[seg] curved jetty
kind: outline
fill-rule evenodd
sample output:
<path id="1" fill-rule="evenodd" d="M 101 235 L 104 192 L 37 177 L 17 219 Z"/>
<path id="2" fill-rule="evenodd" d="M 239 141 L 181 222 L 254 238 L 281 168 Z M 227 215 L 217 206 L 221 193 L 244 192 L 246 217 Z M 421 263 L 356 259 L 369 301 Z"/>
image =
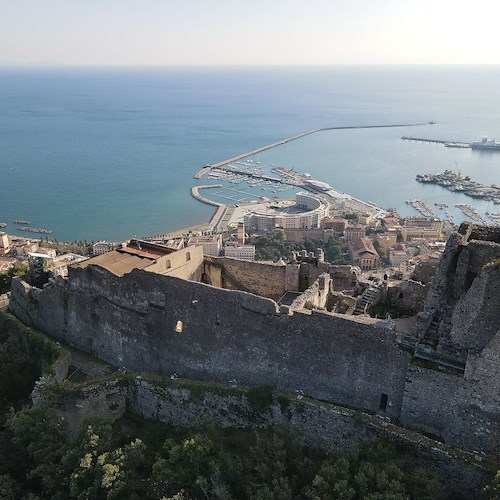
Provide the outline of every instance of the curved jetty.
<path id="1" fill-rule="evenodd" d="M 282 140 L 247 152 L 211 165 L 209 164 L 198 171 L 194 176 L 194 178 L 199 179 L 212 168 L 219 168 L 231 163 L 233 163 L 245 158 L 276 147 L 298 139 L 318 132 L 336 130 L 363 129 L 388 128 L 409 127 L 427 125 L 432 123 L 430 122 L 417 122 L 415 123 L 398 124 L 378 125 L 341 126 L 331 127 L 319 128 L 304 132 L 299 134 Z"/>

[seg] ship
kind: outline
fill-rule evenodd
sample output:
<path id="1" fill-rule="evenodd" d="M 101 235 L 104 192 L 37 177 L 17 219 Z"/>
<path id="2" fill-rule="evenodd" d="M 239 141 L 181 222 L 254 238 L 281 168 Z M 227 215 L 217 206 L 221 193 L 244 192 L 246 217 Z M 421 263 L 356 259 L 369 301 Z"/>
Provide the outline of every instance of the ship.
<path id="1" fill-rule="evenodd" d="M 500 143 L 499 143 L 494 140 L 490 140 L 485 136 L 483 136 L 481 140 L 482 141 L 476 141 L 471 144 L 472 149 L 482 150 L 486 150 L 490 151 L 492 150 L 496 150 L 500 151 Z"/>

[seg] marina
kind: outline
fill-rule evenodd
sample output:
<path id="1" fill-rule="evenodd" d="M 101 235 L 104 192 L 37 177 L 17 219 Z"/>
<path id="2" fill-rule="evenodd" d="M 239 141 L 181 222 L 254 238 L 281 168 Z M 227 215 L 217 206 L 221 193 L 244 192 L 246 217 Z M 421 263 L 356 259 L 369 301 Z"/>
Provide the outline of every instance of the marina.
<path id="1" fill-rule="evenodd" d="M 441 210 L 443 210 L 446 216 L 446 217 L 449 221 L 453 221 L 453 214 L 450 213 L 448 209 L 448 205 L 444 203 L 435 203 L 435 207 L 436 206 Z"/>

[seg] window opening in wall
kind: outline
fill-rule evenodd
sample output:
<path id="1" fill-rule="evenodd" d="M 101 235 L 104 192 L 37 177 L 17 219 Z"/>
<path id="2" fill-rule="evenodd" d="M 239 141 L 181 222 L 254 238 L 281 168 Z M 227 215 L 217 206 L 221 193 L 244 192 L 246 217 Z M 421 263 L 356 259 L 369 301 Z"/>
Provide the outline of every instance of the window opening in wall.
<path id="1" fill-rule="evenodd" d="M 380 401 L 380 410 L 385 411 L 387 407 L 388 399 L 388 395 L 384 393 L 382 393 Z"/>
<path id="2" fill-rule="evenodd" d="M 170 269 L 171 267 L 171 262 L 170 260 L 166 260 L 165 266 L 166 264 L 166 269 Z"/>
<path id="3" fill-rule="evenodd" d="M 186 255 L 186 262 L 188 262 L 192 259 L 191 258 L 190 252 L 187 252 Z"/>

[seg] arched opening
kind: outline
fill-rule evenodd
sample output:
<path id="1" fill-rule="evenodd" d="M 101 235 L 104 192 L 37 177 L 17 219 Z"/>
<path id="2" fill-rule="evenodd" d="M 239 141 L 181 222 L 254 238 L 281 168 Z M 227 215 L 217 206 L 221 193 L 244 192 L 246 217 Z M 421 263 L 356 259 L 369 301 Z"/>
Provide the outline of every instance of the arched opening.
<path id="1" fill-rule="evenodd" d="M 191 260 L 191 256 L 190 252 L 187 252 L 186 255 L 186 262 L 189 262 Z"/>
<path id="2" fill-rule="evenodd" d="M 171 268 L 171 262 L 170 260 L 166 260 L 165 262 L 165 266 L 167 270 Z"/>

